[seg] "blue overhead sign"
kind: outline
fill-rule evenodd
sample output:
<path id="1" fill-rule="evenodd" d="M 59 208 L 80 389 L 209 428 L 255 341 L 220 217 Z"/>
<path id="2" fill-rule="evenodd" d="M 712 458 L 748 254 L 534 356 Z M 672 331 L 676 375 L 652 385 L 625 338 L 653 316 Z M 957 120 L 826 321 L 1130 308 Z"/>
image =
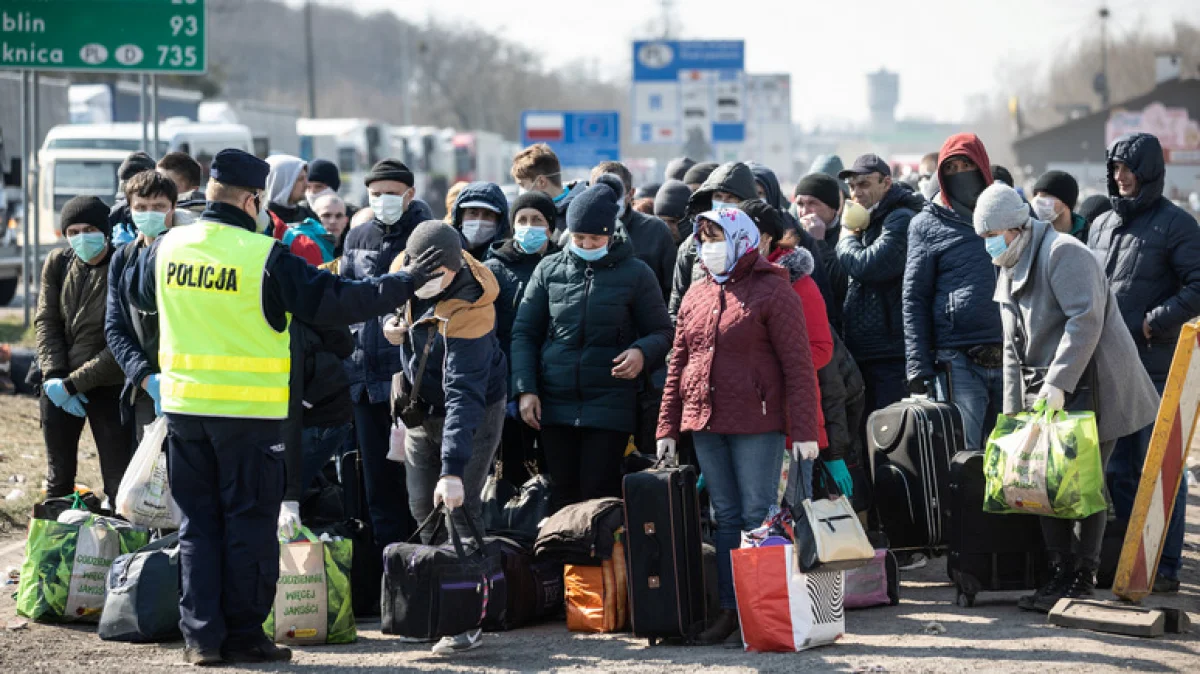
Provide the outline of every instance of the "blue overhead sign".
<path id="1" fill-rule="evenodd" d="M 743 41 L 668 41 L 638 41 L 633 43 L 633 141 L 639 143 L 696 144 L 737 144 L 745 140 L 745 49 Z"/>
<path id="2" fill-rule="evenodd" d="M 522 113 L 521 124 L 521 141 L 523 145 L 546 143 L 553 149 L 563 167 L 591 167 L 604 161 L 618 161 L 620 157 L 620 119 L 618 111 L 581 111 L 527 110 Z"/>

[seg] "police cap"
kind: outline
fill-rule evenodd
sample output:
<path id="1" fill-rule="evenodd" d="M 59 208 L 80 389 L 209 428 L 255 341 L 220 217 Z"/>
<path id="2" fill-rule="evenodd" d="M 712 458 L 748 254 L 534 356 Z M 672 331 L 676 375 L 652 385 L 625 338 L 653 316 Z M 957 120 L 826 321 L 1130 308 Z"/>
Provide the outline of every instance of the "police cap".
<path id="1" fill-rule="evenodd" d="M 211 164 L 210 170 L 211 178 L 222 184 L 256 190 L 264 190 L 267 177 L 270 171 L 270 166 L 267 162 L 241 150 L 235 149 L 224 149 L 217 153 Z"/>

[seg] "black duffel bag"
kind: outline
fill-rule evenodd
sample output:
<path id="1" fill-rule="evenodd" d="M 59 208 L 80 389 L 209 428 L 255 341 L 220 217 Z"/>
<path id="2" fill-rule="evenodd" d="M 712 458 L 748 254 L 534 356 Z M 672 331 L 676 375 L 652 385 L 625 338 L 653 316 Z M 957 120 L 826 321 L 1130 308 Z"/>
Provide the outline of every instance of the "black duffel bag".
<path id="1" fill-rule="evenodd" d="M 152 542 L 135 552 L 117 557 L 108 573 L 106 596 L 98 627 L 98 636 L 103 640 L 146 643 L 181 639 L 179 626 L 180 568 L 178 532 L 172 534 Z"/>
<path id="2" fill-rule="evenodd" d="M 489 609 L 483 628 L 489 631 L 506 631 L 559 616 L 564 610 L 564 587 L 563 564 L 552 561 L 535 559 L 528 549 L 512 539 L 500 537 L 488 537 L 488 546 L 497 546 L 500 552 L 506 584 L 507 605 L 503 616 Z"/>
<path id="3" fill-rule="evenodd" d="M 550 482 L 544 475 L 534 474 L 519 489 L 503 477 L 503 463 L 498 461 L 493 475 L 489 477 L 482 493 L 482 507 L 485 533 L 489 536 L 496 536 L 511 539 L 523 546 L 532 546 L 538 535 L 539 527 L 549 514 L 550 506 Z"/>
<path id="4" fill-rule="evenodd" d="M 622 499 L 613 497 L 606 497 L 581 502 L 565 506 L 543 522 L 534 546 L 534 553 L 537 558 L 560 562 L 565 564 L 596 565 L 612 557 L 616 532 L 624 525 L 624 512 Z"/>
<path id="5" fill-rule="evenodd" d="M 507 594 L 499 548 L 485 545 L 483 537 L 469 517 L 463 517 L 472 538 L 464 542 L 449 511 L 442 506 L 436 509 L 418 528 L 409 542 L 389 544 L 382 553 L 384 566 L 381 631 L 421 640 L 461 634 L 481 627 L 485 617 L 500 622 L 505 620 Z M 449 534 L 450 544 L 426 545 L 418 542 L 421 532 L 444 521 Z"/>

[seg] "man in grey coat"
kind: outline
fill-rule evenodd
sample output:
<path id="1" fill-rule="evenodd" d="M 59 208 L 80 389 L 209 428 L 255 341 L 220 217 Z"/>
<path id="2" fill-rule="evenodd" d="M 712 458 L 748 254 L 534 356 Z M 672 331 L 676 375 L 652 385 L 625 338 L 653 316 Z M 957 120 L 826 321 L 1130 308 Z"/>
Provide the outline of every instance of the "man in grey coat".
<path id="1" fill-rule="evenodd" d="M 1106 464 L 1118 439 L 1154 421 L 1160 399 L 1148 375 L 1136 357 L 1137 349 L 1121 318 L 1120 311 L 1103 272 L 1088 249 L 1069 235 L 1060 234 L 1045 222 L 1032 219 L 1027 205 L 1011 187 L 997 182 L 985 190 L 978 200 L 972 221 L 1000 272 L 994 298 L 1000 304 L 1004 333 L 1004 414 L 1028 411 L 1039 398 L 1051 412 L 1065 409 L 1096 412 L 1102 464 Z M 1055 570 L 1050 582 L 1018 603 L 1021 608 L 1048 612 L 1060 598 L 1091 597 L 1108 512 L 1101 511 L 1079 521 L 1041 517 L 1043 536 Z"/>
<path id="2" fill-rule="evenodd" d="M 1117 139 L 1108 149 L 1108 195 L 1114 209 L 1096 218 L 1088 234 L 1088 244 L 1100 261 L 1119 304 L 1122 317 L 1138 349 L 1139 356 L 1160 394 L 1165 386 L 1182 324 L 1200 314 L 1200 228 L 1194 218 L 1162 195 L 1166 169 L 1159 139 L 1150 134 L 1136 133 Z M 1117 518 L 1127 521 L 1137 494 L 1141 473 L 1153 428 L 1150 424 L 1120 440 L 1108 470 L 1108 484 Z M 1184 532 L 1184 518 L 1187 499 L 1187 481 L 1180 484 L 1153 588 L 1156 593 L 1178 591 Z"/>

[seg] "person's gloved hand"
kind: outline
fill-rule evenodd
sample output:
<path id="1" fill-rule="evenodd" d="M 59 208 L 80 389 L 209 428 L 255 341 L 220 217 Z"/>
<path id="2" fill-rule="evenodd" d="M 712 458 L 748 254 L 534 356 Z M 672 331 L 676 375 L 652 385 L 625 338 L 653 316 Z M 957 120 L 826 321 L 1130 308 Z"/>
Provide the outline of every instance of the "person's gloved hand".
<path id="1" fill-rule="evenodd" d="M 154 402 L 156 416 L 162 416 L 160 382 L 160 373 L 147 376 L 143 384 L 143 388 Z"/>
<path id="2" fill-rule="evenodd" d="M 43 387 L 43 391 L 55 406 L 62 408 L 72 396 L 66 390 L 64 381 L 61 379 L 49 379 L 44 382 Z"/>
<path id="3" fill-rule="evenodd" d="M 443 503 L 451 510 L 462 506 L 464 502 L 465 496 L 464 488 L 461 478 L 454 476 L 447 475 L 440 478 L 436 486 L 433 496 L 435 508 Z"/>
<path id="4" fill-rule="evenodd" d="M 668 463 L 673 463 L 676 459 L 676 454 L 677 440 L 670 438 L 657 439 L 657 458 L 661 461 Z"/>
<path id="5" fill-rule="evenodd" d="M 853 480 L 845 464 L 844 460 L 838 459 L 836 460 L 826 461 L 825 465 L 832 477 L 840 492 L 848 498 L 853 495 Z"/>
<path id="6" fill-rule="evenodd" d="M 127 223 L 119 223 L 112 229 L 111 241 L 114 248 L 122 246 L 132 241 L 137 238 L 138 233 L 134 227 Z"/>
<path id="7" fill-rule="evenodd" d="M 1046 382 L 1039 392 L 1038 396 L 1039 402 L 1044 410 L 1051 415 L 1061 412 L 1065 404 L 1065 395 L 1064 391 Z"/>
<path id="8" fill-rule="evenodd" d="M 62 409 L 71 414 L 81 418 L 86 418 L 86 411 L 84 405 L 90 402 L 82 392 L 69 397 Z"/>
<path id="9" fill-rule="evenodd" d="M 399 346 L 403 344 L 408 328 L 407 323 L 394 314 L 384 322 L 383 329 L 383 333 L 387 341 L 394 346 Z"/>
<path id="10" fill-rule="evenodd" d="M 815 460 L 819 454 L 818 442 L 794 442 L 792 445 L 792 458 L 797 461 L 802 460 Z"/>
<path id="11" fill-rule="evenodd" d="M 401 271 L 406 272 L 411 277 L 414 289 L 419 289 L 429 281 L 444 274 L 438 270 L 443 264 L 443 254 L 441 250 L 436 248 L 429 248 L 414 260 L 410 260 Z"/>
<path id="12" fill-rule="evenodd" d="M 301 525 L 300 512 L 300 504 L 296 501 L 282 501 L 278 519 L 278 531 L 281 538 L 288 540 L 295 538 L 299 534 Z"/>

